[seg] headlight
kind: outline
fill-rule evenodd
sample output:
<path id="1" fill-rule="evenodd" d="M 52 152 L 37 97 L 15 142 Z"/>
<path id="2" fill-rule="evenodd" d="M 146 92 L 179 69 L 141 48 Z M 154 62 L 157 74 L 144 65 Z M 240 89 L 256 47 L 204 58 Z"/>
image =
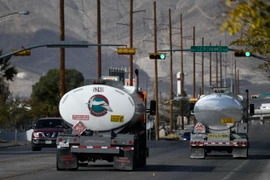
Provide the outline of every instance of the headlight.
<path id="1" fill-rule="evenodd" d="M 33 135 L 33 137 L 37 138 L 38 137 L 42 137 L 42 133 L 40 132 L 35 132 L 31 135 Z"/>

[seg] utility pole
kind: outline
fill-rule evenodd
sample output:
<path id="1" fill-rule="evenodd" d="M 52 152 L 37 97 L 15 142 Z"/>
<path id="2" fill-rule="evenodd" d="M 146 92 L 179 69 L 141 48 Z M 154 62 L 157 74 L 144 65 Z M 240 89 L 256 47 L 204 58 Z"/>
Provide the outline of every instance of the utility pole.
<path id="1" fill-rule="evenodd" d="M 183 97 L 184 95 L 184 77 L 183 62 L 184 62 L 183 57 L 183 50 L 182 52 L 183 48 L 183 29 L 182 14 L 180 14 L 180 46 L 181 50 L 180 59 L 180 87 L 181 85 L 180 90 L 180 96 Z M 181 116 L 181 119 L 182 129 L 184 129 L 184 116 Z M 182 107 L 180 108 L 183 109 Z M 182 104 L 180 105 L 182 106 Z"/>
<path id="2" fill-rule="evenodd" d="M 212 86 L 212 54 L 210 51 L 209 58 L 209 67 L 210 65 L 209 69 L 210 67 L 209 72 L 209 85 Z M 211 42 L 210 45 L 211 47 Z"/>
<path id="3" fill-rule="evenodd" d="M 183 97 L 184 95 L 184 78 L 183 61 L 184 63 L 183 56 L 183 50 L 182 52 L 183 48 L 183 29 L 182 14 L 180 14 L 180 46 L 181 50 L 180 54 L 181 52 L 180 57 L 180 82 L 181 86 L 180 91 L 180 96 Z"/>
<path id="4" fill-rule="evenodd" d="M 59 88 L 60 92 L 60 99 L 65 93 L 65 48 L 60 48 L 60 80 Z M 60 0 L 60 6 L 59 4 L 60 10 L 59 14 L 60 20 L 60 41 L 64 41 L 65 39 L 65 30 L 64 13 L 64 0 Z"/>
<path id="5" fill-rule="evenodd" d="M 171 9 L 169 9 L 169 36 L 170 52 L 170 101 L 171 99 L 170 108 L 170 133 L 173 133 L 173 101 L 172 103 L 173 97 L 173 65 L 172 48 L 172 33 L 171 16 Z"/>
<path id="6" fill-rule="evenodd" d="M 197 97 L 195 96 L 196 90 L 196 67 L 195 56 L 195 52 L 193 52 L 193 98 Z M 195 46 L 195 26 L 193 26 L 193 46 Z"/>
<path id="7" fill-rule="evenodd" d="M 220 51 L 220 87 L 223 87 L 222 74 L 222 54 Z M 219 46 L 221 46 L 221 40 L 219 43 Z"/>
<path id="8" fill-rule="evenodd" d="M 218 87 L 218 54 L 216 51 L 216 87 Z M 216 44 L 216 46 L 217 46 L 217 45 Z"/>
<path id="9" fill-rule="evenodd" d="M 202 52 L 202 72 L 201 87 L 201 94 L 204 94 L 204 52 Z M 202 46 L 204 46 L 204 37 L 202 37 Z"/>
<path id="10" fill-rule="evenodd" d="M 157 59 L 153 60 L 155 61 L 155 99 L 157 104 L 156 108 L 155 123 L 155 130 L 156 140 L 159 140 L 159 106 L 158 89 L 158 72 L 157 63 Z M 154 52 L 157 53 L 157 31 L 156 14 L 156 1 L 153 2 L 154 8 L 154 38 Z"/>
<path id="11" fill-rule="evenodd" d="M 133 0 L 130 0 L 130 30 L 129 28 L 130 32 L 130 48 L 133 48 Z M 130 54 L 130 77 L 129 75 L 130 81 L 130 86 L 133 86 L 133 54 Z"/>
<path id="12" fill-rule="evenodd" d="M 239 69 L 237 69 L 237 94 L 240 94 L 240 81 L 239 77 L 240 73 Z"/>
<path id="13" fill-rule="evenodd" d="M 101 44 L 101 13 L 100 4 L 100 0 L 97 0 L 97 44 Z M 101 63 L 102 65 L 101 60 L 101 46 L 98 46 L 97 49 L 97 72 L 98 70 L 97 74 L 97 78 L 100 79 L 101 77 L 102 70 Z"/>
<path id="14" fill-rule="evenodd" d="M 234 70 L 234 77 L 235 75 L 234 80 L 234 91 L 236 95 L 237 93 L 237 74 L 236 69 L 237 71 L 236 65 L 236 61 L 235 59 Z"/>
<path id="15" fill-rule="evenodd" d="M 234 92 L 233 85 L 233 57 L 232 55 L 231 62 L 231 80 L 230 85 L 231 83 L 230 87 L 230 91 L 233 93 Z"/>

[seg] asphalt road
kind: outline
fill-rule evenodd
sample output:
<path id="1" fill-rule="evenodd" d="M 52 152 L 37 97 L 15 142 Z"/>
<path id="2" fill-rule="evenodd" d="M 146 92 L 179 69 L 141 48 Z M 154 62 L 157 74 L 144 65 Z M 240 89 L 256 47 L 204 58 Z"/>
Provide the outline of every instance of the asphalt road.
<path id="1" fill-rule="evenodd" d="M 78 171 L 57 171 L 55 167 L 56 161 L 55 148 L 44 149 L 40 152 L 32 152 L 30 145 L 5 148 L 0 148 L 0 179 L 33 180 L 37 179 L 42 180 L 54 179 L 63 180 L 73 179 L 80 180 L 89 179 L 108 180 L 121 179 L 136 180 L 149 179 L 192 180 L 235 180 L 266 180 L 270 179 L 270 127 L 268 123 L 264 125 L 254 125 L 250 126 L 250 155 L 249 159 L 234 159 L 228 154 L 223 155 L 218 153 L 207 156 L 206 159 L 189 159 L 189 141 L 149 141 L 150 156 L 147 160 L 147 167 L 133 171 L 122 171 L 114 170 L 111 164 L 102 161 L 95 163 L 90 163 L 88 167 L 79 167 Z"/>

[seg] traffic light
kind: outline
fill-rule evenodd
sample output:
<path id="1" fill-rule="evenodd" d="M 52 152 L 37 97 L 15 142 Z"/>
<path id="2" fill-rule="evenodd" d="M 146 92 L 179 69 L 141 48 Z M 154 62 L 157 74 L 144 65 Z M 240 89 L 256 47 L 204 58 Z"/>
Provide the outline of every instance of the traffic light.
<path id="1" fill-rule="evenodd" d="M 165 59 L 166 58 L 166 54 L 164 53 L 149 53 L 149 59 Z"/>
<path id="2" fill-rule="evenodd" d="M 251 55 L 252 54 L 248 51 L 241 50 L 237 50 L 235 51 L 234 52 L 234 56 L 237 57 L 250 57 Z"/>
<path id="3" fill-rule="evenodd" d="M 136 49 L 134 48 L 117 48 L 117 54 L 120 55 L 135 55 L 136 51 Z"/>
<path id="4" fill-rule="evenodd" d="M 260 98 L 260 95 L 256 94 L 255 95 L 251 95 L 251 98 Z"/>
<path id="5" fill-rule="evenodd" d="M 30 56 L 31 54 L 31 50 L 29 49 L 27 50 L 26 50 L 19 52 L 15 54 L 12 55 L 14 56 Z M 14 48 L 13 47 L 12 52 L 17 51 L 20 49 Z"/>

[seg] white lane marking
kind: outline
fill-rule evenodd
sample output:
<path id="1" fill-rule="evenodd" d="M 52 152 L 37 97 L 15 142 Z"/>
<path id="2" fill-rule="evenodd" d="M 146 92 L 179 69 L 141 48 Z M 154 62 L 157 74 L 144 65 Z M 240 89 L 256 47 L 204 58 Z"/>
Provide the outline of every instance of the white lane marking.
<path id="1" fill-rule="evenodd" d="M 246 160 L 243 162 L 237 167 L 226 176 L 221 180 L 229 180 L 235 173 L 236 172 L 242 168 L 248 161 L 249 160 Z"/>

